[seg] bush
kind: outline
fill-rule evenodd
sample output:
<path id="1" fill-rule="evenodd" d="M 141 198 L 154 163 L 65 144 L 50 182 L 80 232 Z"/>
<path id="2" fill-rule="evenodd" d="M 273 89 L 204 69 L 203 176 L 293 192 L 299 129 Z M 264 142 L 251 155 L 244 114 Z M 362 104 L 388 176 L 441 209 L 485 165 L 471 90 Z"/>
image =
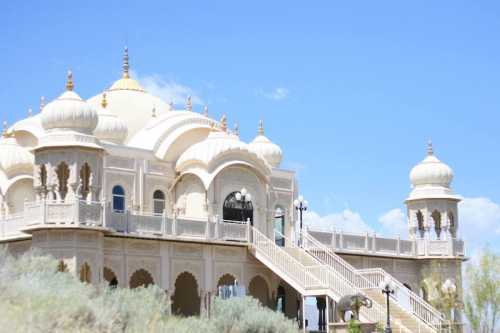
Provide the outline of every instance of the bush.
<path id="1" fill-rule="evenodd" d="M 82 333 L 91 332 L 163 332 L 186 333 L 196 332 L 211 333 L 266 333 L 297 332 L 294 322 L 285 318 L 282 314 L 274 312 L 260 305 L 257 300 L 249 297 L 226 300 L 215 299 L 213 318 L 183 318 L 170 315 L 170 304 L 162 290 L 156 286 L 133 289 L 111 289 L 105 286 L 97 287 L 83 283 L 68 273 L 57 272 L 57 261 L 49 256 L 43 256 L 38 253 L 28 253 L 16 259 L 8 255 L 5 249 L 0 249 L 0 327 L 2 332 L 78 332 Z"/>

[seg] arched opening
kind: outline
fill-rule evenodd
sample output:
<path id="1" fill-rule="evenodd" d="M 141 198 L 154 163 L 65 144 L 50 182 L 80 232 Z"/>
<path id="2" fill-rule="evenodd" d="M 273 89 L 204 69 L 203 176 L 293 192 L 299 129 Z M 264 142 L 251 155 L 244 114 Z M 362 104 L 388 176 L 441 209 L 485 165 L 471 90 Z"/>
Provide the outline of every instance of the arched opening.
<path id="1" fill-rule="evenodd" d="M 217 285 L 217 287 L 224 286 L 231 286 L 235 284 L 236 280 L 234 276 L 230 274 L 225 274 L 219 278 Z"/>
<path id="2" fill-rule="evenodd" d="M 276 311 L 284 313 L 286 313 L 286 294 L 285 289 L 284 287 L 280 285 L 277 290 L 277 296 Z"/>
<path id="3" fill-rule="evenodd" d="M 41 165 L 40 168 L 39 175 L 40 179 L 40 183 L 43 188 L 46 188 L 47 184 L 47 170 L 45 165 Z"/>
<path id="4" fill-rule="evenodd" d="M 58 186 L 59 194 L 61 198 L 61 200 L 65 200 L 66 196 L 68 192 L 68 181 L 70 173 L 69 167 L 68 166 L 65 162 L 61 162 L 58 166 L 56 170 L 57 177 L 58 181 Z M 46 169 L 45 171 L 45 179 L 46 177 Z"/>
<path id="5" fill-rule="evenodd" d="M 193 275 L 187 272 L 182 272 L 177 278 L 175 282 L 175 292 L 173 298 L 172 309 L 173 313 L 178 315 L 185 316 L 195 316 L 199 315 L 200 311 L 200 298 L 198 294 L 198 285 Z"/>
<path id="6" fill-rule="evenodd" d="M 437 239 L 440 239 L 441 231 L 441 214 L 439 211 L 435 210 L 434 210 L 431 215 L 432 218 L 434 222 L 434 228 L 436 233 Z"/>
<path id="7" fill-rule="evenodd" d="M 162 215 L 165 209 L 165 196 L 164 192 L 160 190 L 156 190 L 153 194 L 153 213 L 156 215 Z"/>
<path id="8" fill-rule="evenodd" d="M 63 260 L 60 260 L 58 263 L 57 267 L 57 271 L 60 272 L 68 272 L 68 268 L 66 264 Z"/>
<path id="9" fill-rule="evenodd" d="M 91 270 L 89 265 L 85 262 L 80 268 L 79 274 L 81 283 L 82 282 L 89 283 L 91 283 Z"/>
<path id="10" fill-rule="evenodd" d="M 143 269 L 139 269 L 132 274 L 129 284 L 131 289 L 137 288 L 140 287 L 146 287 L 146 288 L 150 285 L 154 284 L 154 281 L 152 277 L 149 272 Z"/>
<path id="11" fill-rule="evenodd" d="M 425 230 L 424 222 L 424 218 L 423 214 L 419 209 L 416 214 L 418 231 L 419 231 L 421 239 L 422 238 L 424 238 Z"/>
<path id="12" fill-rule="evenodd" d="M 253 206 L 251 201 L 244 200 L 242 199 L 238 200 L 237 195 L 240 192 L 233 192 L 226 197 L 223 206 L 223 219 L 226 221 L 239 221 L 243 222 L 248 220 L 246 219 L 250 219 L 251 226 L 253 223 Z"/>
<path id="13" fill-rule="evenodd" d="M 450 233 L 454 239 L 456 236 L 456 224 L 453 212 L 449 211 L 451 212 L 448 212 L 449 223 L 449 227 Z"/>
<path id="14" fill-rule="evenodd" d="M 80 194 L 83 199 L 87 199 L 88 195 L 90 192 L 91 169 L 88 163 L 84 163 L 84 164 L 80 170 L 80 175 L 81 187 Z"/>
<path id="15" fill-rule="evenodd" d="M 113 211 L 119 213 L 123 213 L 125 210 L 125 193 L 124 188 L 119 185 L 117 185 L 113 187 L 112 192 L 112 207 Z"/>
<path id="16" fill-rule="evenodd" d="M 274 223 L 275 237 L 275 244 L 282 247 L 285 246 L 285 240 L 284 236 L 285 232 L 285 216 L 284 211 L 281 207 L 277 207 L 275 211 Z"/>
<path id="17" fill-rule="evenodd" d="M 112 288 L 116 288 L 118 285 L 118 281 L 116 275 L 110 268 L 104 267 L 103 272 L 104 279 L 108 282 L 108 286 Z"/>
<path id="18" fill-rule="evenodd" d="M 260 276 L 255 276 L 250 282 L 248 291 L 251 296 L 257 299 L 261 302 L 262 305 L 267 306 L 268 306 L 269 302 L 269 298 L 268 297 L 269 293 L 269 289 L 266 281 Z"/>
<path id="19" fill-rule="evenodd" d="M 6 196 L 6 200 L 8 204 L 10 214 L 23 213 L 24 209 L 25 202 L 30 202 L 35 200 L 35 194 L 33 190 L 33 182 L 32 178 L 21 178 L 11 184 L 7 191 Z"/>

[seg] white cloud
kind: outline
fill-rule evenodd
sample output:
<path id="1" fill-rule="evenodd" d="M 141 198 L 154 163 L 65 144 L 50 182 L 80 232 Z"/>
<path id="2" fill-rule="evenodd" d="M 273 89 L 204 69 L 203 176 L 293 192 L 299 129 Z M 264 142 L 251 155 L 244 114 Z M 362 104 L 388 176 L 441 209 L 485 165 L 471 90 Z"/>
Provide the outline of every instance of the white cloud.
<path id="1" fill-rule="evenodd" d="M 344 209 L 342 212 L 329 214 L 321 217 L 318 213 L 311 211 L 306 212 L 304 216 L 304 224 L 317 229 L 332 230 L 332 229 L 341 230 L 348 232 L 360 233 L 365 232 L 373 232 L 373 230 L 362 218 L 360 214 L 349 209 Z"/>
<path id="2" fill-rule="evenodd" d="M 459 204 L 459 218 L 458 233 L 467 241 L 466 244 L 474 251 L 474 247 L 478 246 L 480 247 L 488 244 L 492 246 L 496 246 L 500 250 L 500 205 L 485 197 L 477 197 L 475 198 L 464 198 Z"/>
<path id="3" fill-rule="evenodd" d="M 383 233 L 389 235 L 408 235 L 408 227 L 405 215 L 400 208 L 396 208 L 390 210 L 381 216 L 380 216 L 378 220 L 382 227 Z"/>
<path id="4" fill-rule="evenodd" d="M 271 91 L 265 91 L 261 89 L 257 90 L 257 95 L 265 97 L 265 98 L 277 101 L 286 99 L 289 95 L 289 90 L 285 88 L 281 87 L 278 87 Z"/>
<path id="5" fill-rule="evenodd" d="M 139 76 L 136 72 L 131 72 L 131 76 L 139 82 L 143 87 L 147 91 L 153 95 L 158 97 L 168 103 L 172 102 L 177 105 L 184 105 L 188 96 L 191 96 L 193 104 L 201 105 L 205 104 L 203 100 L 194 89 L 171 80 L 169 81 L 164 80 L 160 75 L 156 74 L 145 76 Z"/>

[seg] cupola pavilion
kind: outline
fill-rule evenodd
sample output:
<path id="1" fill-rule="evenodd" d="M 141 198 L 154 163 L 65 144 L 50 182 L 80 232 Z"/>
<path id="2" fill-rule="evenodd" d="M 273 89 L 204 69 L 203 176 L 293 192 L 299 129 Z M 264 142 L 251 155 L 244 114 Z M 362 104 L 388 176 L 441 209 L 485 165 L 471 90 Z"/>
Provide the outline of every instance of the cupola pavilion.
<path id="1" fill-rule="evenodd" d="M 380 281 L 392 280 L 397 290 L 391 304 L 396 310 L 390 313 L 397 328 L 405 332 L 439 332 L 448 325 L 445 317 L 427 302 L 432 292 L 424 274 L 436 261 L 441 264 L 443 276 L 453 280 L 460 272 L 460 261 L 465 260 L 464 242 L 457 238 L 459 196 L 452 191 L 453 170 L 436 157 L 430 142 L 426 158 L 410 171 L 412 189 L 406 201 L 409 238 L 386 237 L 370 233 L 348 233 L 330 228 L 323 230 L 302 227 L 302 212 L 308 207 L 293 204 L 300 196 L 295 173 L 282 167 L 283 152 L 261 120 L 255 138 L 247 143 L 240 137 L 238 124 L 230 131 L 225 113 L 219 120 L 210 118 L 207 105 L 198 113 L 190 96 L 182 107 L 148 93 L 130 74 L 129 53 L 124 48 L 122 77 L 110 86 L 97 87 L 96 95 L 86 100 L 79 96 L 72 71 L 68 72 L 64 92 L 47 104 L 41 99 L 39 112 L 5 127 L 0 142 L 0 243 L 8 244 L 8 250 L 16 255 L 35 248 L 58 259 L 60 271 L 67 271 L 86 283 L 135 288 L 156 283 L 172 300 L 172 311 L 188 316 L 210 313 L 214 297 L 221 296 L 221 289 L 238 283 L 250 295 L 259 299 L 261 303 L 297 320 L 297 325 L 305 329 L 306 297 L 317 298 L 318 330 L 328 330 L 332 322 L 342 320 L 332 311 L 344 296 L 361 295 L 371 300 L 374 306 L 361 310 L 362 321 L 380 322 L 386 316 L 385 301 L 377 290 Z"/>

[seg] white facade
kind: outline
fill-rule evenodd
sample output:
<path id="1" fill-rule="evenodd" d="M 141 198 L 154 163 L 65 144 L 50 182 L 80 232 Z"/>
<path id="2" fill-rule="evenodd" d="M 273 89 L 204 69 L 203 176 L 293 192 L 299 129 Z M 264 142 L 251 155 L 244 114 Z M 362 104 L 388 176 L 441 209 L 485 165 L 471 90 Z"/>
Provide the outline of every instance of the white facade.
<path id="1" fill-rule="evenodd" d="M 367 292 L 382 276 L 391 275 L 418 293 L 422 279 L 421 270 L 433 260 L 464 259 L 463 242 L 456 240 L 458 198 L 451 190 L 452 171 L 429 151 L 429 156 L 410 173 L 414 187 L 407 201 L 410 240 L 391 239 L 373 235 L 358 235 L 312 231 L 300 235 L 293 201 L 297 196 L 295 173 L 279 168 L 283 155 L 281 148 L 265 136 L 262 121 L 256 138 L 250 143 L 243 142 L 236 132 L 228 131 L 225 116 L 219 121 L 192 111 L 191 99 L 187 100 L 185 110 L 176 110 L 174 106 L 148 93 L 128 75 L 128 52 L 125 53 L 123 77 L 108 89 L 85 101 L 73 91 L 73 78 L 70 72 L 65 92 L 55 100 L 41 107 L 41 112 L 18 122 L 5 131 L 0 143 L 0 241 L 9 244 L 12 252 L 22 252 L 30 248 L 38 248 L 61 260 L 61 267 L 92 283 L 110 283 L 124 288 L 155 283 L 172 296 L 175 309 L 187 315 L 210 311 L 210 301 L 217 292 L 217 286 L 237 281 L 265 304 L 274 307 L 281 296 L 286 298 L 284 312 L 291 317 L 297 317 L 297 301 L 302 303 L 305 296 L 327 297 L 333 305 L 344 293 Z M 443 320 L 437 312 L 424 306 L 425 310 L 409 310 L 396 319 L 409 330 L 435 331 L 435 322 Z M 366 320 L 380 320 L 384 309 L 380 306 L 362 314 Z M 401 289 L 400 293 L 421 305 L 419 296 Z M 366 272 L 362 270 L 388 267 L 388 262 L 403 268 Z M 283 234 L 284 244 L 276 241 L 276 231 Z M 298 237 L 303 238 L 302 248 L 294 246 Z"/>

